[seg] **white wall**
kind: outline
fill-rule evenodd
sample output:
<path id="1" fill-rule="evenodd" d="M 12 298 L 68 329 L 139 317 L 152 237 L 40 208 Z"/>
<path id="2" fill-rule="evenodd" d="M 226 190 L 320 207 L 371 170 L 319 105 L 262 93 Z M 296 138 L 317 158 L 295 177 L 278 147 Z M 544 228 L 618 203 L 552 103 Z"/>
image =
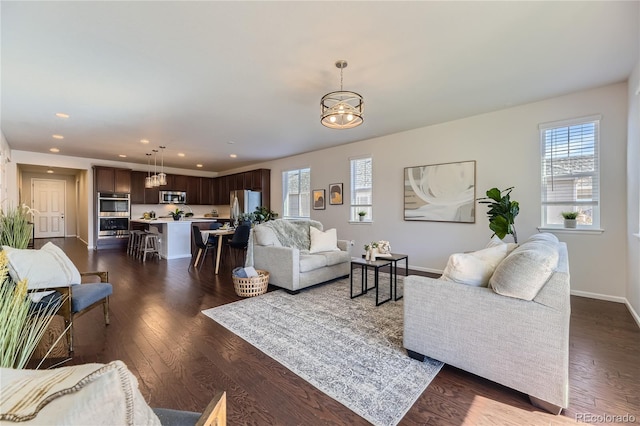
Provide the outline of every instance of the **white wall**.
<path id="1" fill-rule="evenodd" d="M 275 211 L 282 212 L 282 171 L 305 166 L 311 167 L 312 189 L 328 189 L 330 183 L 343 182 L 345 205 L 327 205 L 326 210 L 312 210 L 312 218 L 322 221 L 326 228 L 337 227 L 339 238 L 356 240 L 355 252 L 359 253 L 366 241 L 385 239 L 390 241 L 393 251 L 408 254 L 411 268 L 441 271 L 451 253 L 483 248 L 491 234 L 486 217 L 486 207 L 477 203 L 476 224 L 424 222 L 404 222 L 403 217 L 403 173 L 405 167 L 470 160 L 476 160 L 476 197 L 484 196 L 486 190 L 495 186 L 503 189 L 513 185 L 512 198 L 520 202 L 521 212 L 515 222 L 521 242 L 537 231 L 540 221 L 540 154 L 538 123 L 601 114 L 602 223 L 605 233 L 595 235 L 557 233 L 569 246 L 573 291 L 623 301 L 626 294 L 626 199 L 625 182 L 627 126 L 627 84 L 621 83 L 441 124 L 260 164 L 252 167 L 271 169 L 271 206 Z M 374 222 L 370 224 L 349 224 L 349 157 L 372 155 L 374 172 Z"/>
<path id="2" fill-rule="evenodd" d="M 636 66 L 629 80 L 628 91 L 628 130 L 627 153 L 627 226 L 628 230 L 627 237 L 627 249 L 628 279 L 626 294 L 630 309 L 636 321 L 640 326 L 640 60 Z"/>

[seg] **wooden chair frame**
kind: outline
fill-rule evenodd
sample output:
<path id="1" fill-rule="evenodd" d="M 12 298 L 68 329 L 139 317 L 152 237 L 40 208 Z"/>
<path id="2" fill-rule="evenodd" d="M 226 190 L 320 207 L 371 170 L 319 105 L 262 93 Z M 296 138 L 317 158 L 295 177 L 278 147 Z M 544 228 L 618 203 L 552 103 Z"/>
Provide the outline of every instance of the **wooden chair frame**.
<path id="1" fill-rule="evenodd" d="M 73 352 L 73 320 L 96 307 L 102 305 L 104 314 L 105 324 L 109 325 L 110 321 L 109 316 L 109 296 L 96 302 L 80 311 L 75 313 L 72 312 L 72 289 L 73 285 L 67 286 L 33 289 L 29 292 L 56 291 L 63 295 L 63 302 L 56 314 L 63 317 L 66 331 L 67 341 L 70 357 Z M 98 276 L 101 283 L 108 283 L 108 272 L 104 271 L 94 271 L 90 272 L 84 272 L 80 273 L 81 277 Z"/>

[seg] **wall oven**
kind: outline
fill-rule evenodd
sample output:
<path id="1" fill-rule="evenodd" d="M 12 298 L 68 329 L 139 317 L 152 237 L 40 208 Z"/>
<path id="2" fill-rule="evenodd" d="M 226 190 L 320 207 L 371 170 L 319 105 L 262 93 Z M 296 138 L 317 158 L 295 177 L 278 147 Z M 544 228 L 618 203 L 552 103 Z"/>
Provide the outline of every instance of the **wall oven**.
<path id="1" fill-rule="evenodd" d="M 130 194 L 126 193 L 98 193 L 97 208 L 98 239 L 112 238 L 127 238 L 129 234 L 130 206 Z"/>

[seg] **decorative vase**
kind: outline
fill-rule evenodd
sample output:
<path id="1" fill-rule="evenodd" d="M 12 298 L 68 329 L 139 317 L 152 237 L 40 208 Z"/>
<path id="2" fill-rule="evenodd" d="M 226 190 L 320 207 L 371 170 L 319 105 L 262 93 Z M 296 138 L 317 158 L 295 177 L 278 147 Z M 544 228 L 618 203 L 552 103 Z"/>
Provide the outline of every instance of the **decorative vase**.
<path id="1" fill-rule="evenodd" d="M 378 253 L 377 248 L 373 248 L 371 249 L 370 250 L 370 260 L 375 262 L 377 254 Z"/>
<path id="2" fill-rule="evenodd" d="M 564 227 L 567 228 L 576 228 L 577 224 L 577 219 L 564 219 Z"/>
<path id="3" fill-rule="evenodd" d="M 366 251 L 365 256 L 365 260 L 369 261 L 371 257 L 371 251 L 370 249 Z"/>

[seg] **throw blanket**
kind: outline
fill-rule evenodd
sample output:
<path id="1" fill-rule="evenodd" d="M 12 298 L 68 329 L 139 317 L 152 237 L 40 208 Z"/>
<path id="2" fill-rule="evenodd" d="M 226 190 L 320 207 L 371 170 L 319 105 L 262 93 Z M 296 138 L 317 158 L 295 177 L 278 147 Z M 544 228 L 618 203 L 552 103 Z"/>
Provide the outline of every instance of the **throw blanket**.
<path id="1" fill-rule="evenodd" d="M 310 247 L 310 234 L 309 227 L 312 226 L 323 232 L 323 226 L 321 222 L 313 220 L 295 220 L 277 219 L 260 224 L 255 226 L 264 226 L 272 229 L 282 246 L 296 248 L 302 251 L 308 251 Z M 253 266 L 253 230 L 251 231 L 247 251 L 247 256 L 245 266 Z"/>
<path id="2" fill-rule="evenodd" d="M 108 364 L 85 364 L 49 370 L 21 370 L 4 368 L 0 369 L 0 383 L 2 383 L 2 392 L 0 396 L 0 421 L 23 422 L 22 424 L 81 424 L 160 425 L 159 421 L 138 390 L 137 381 L 122 361 L 115 361 Z"/>

